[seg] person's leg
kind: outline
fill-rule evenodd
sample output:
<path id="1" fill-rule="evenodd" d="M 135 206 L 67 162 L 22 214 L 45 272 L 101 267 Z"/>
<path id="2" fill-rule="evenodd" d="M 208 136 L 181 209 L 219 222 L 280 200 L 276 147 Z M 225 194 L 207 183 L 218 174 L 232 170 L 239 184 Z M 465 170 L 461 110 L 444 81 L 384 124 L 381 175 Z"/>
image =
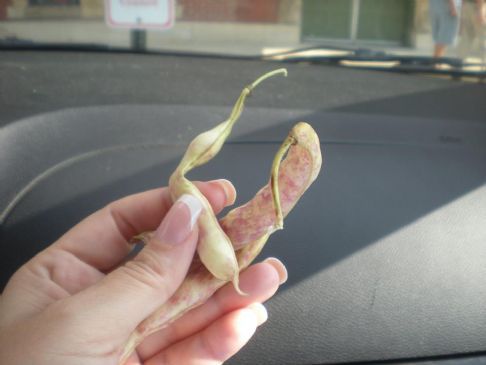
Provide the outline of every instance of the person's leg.
<path id="1" fill-rule="evenodd" d="M 434 52 L 433 57 L 435 58 L 439 58 L 444 56 L 446 51 L 447 46 L 444 44 L 436 44 L 434 48 Z"/>
<path id="2" fill-rule="evenodd" d="M 455 16 L 451 15 L 447 2 L 441 2 L 442 6 L 438 14 L 437 29 L 437 33 L 435 37 L 434 57 L 437 58 L 444 57 L 446 53 L 447 47 L 455 45 L 456 38 L 458 33 L 460 21 L 459 20 L 459 16 Z M 459 13 L 461 10 L 460 5 L 457 5 L 456 9 Z"/>
<path id="3" fill-rule="evenodd" d="M 432 36 L 434 43 L 434 54 L 433 52 L 434 57 L 438 57 L 437 54 L 439 53 L 438 49 L 437 49 L 439 45 L 438 46 L 439 29 L 440 29 L 439 25 L 440 19 L 440 0 L 430 0 L 429 3 L 429 14 L 431 25 L 431 30 Z"/>

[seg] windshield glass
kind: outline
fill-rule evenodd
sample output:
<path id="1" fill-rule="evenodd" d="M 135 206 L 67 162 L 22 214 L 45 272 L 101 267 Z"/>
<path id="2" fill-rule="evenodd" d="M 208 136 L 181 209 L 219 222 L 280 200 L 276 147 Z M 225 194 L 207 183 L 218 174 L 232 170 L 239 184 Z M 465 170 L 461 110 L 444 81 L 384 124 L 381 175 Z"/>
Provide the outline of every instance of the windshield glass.
<path id="1" fill-rule="evenodd" d="M 173 51 L 215 53 L 229 55 L 264 55 L 319 45 L 326 49 L 318 51 L 306 51 L 305 56 L 336 54 L 337 49 L 370 49 L 392 55 L 431 57 L 451 57 L 467 63 L 459 66 L 468 67 L 481 64 L 485 57 L 485 34 L 483 0 L 264 0 L 104 0 L 2 0 L 0 4 L 0 39 L 3 45 L 82 45 L 99 45 L 127 49 L 155 51 Z"/>

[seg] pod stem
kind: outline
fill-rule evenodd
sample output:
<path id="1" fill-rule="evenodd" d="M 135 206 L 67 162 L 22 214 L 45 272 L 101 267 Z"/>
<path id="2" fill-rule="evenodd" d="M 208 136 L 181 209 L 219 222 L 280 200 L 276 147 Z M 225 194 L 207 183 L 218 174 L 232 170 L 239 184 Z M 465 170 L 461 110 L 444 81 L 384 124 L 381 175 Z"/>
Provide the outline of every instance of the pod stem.
<path id="1" fill-rule="evenodd" d="M 290 134 L 284 141 L 277 152 L 272 163 L 270 181 L 271 179 L 271 188 L 274 207 L 275 208 L 276 220 L 275 229 L 283 229 L 283 214 L 281 204 L 280 193 L 278 184 L 280 163 L 291 146 L 296 144 L 297 140 Z"/>
<path id="2" fill-rule="evenodd" d="M 287 71 L 285 68 L 281 68 L 267 73 L 263 75 L 256 80 L 250 85 L 247 87 L 251 90 L 250 91 L 258 85 L 258 84 L 267 79 L 274 76 L 274 75 L 281 74 L 286 77 L 287 77 Z"/>

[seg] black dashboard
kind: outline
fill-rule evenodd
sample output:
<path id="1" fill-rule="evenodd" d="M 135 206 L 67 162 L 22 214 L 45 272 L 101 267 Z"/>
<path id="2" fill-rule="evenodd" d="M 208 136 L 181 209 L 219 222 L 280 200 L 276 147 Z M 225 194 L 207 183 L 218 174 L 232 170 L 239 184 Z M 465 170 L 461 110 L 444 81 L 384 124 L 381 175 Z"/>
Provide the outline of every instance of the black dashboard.
<path id="1" fill-rule="evenodd" d="M 246 348 L 227 364 L 317 364 L 365 362 L 432 363 L 485 363 L 486 344 L 486 85 L 415 75 L 405 75 L 302 63 L 288 66 L 289 78 L 275 78 L 256 89 L 223 152 L 211 163 L 193 172 L 192 179 L 227 178 L 233 181 L 239 193 L 237 205 L 248 200 L 267 180 L 272 156 L 294 122 L 305 120 L 314 126 L 321 140 L 324 159 L 322 174 L 285 222 L 287 228 L 272 236 L 260 257 L 277 256 L 287 264 L 290 279 L 268 303 L 269 319 Z M 225 119 L 244 84 L 281 64 L 263 61 L 202 57 L 96 53 L 11 51 L 0 54 L 0 259 L 2 288 L 16 268 L 89 213 L 124 195 L 165 184 L 186 146 L 196 134 Z"/>

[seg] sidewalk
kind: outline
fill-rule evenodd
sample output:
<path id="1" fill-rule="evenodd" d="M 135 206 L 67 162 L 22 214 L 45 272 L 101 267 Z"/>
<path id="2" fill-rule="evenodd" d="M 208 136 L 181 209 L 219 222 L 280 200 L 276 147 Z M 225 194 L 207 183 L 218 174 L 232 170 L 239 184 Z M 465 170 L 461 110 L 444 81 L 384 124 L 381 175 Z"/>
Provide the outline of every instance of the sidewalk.
<path id="1" fill-rule="evenodd" d="M 242 23 L 178 21 L 172 29 L 165 31 L 148 31 L 147 36 L 147 45 L 148 49 L 163 50 L 188 51 L 245 55 L 268 54 L 274 52 L 304 47 L 313 45 L 300 40 L 300 26 L 295 24 Z M 0 38 L 13 37 L 22 40 L 30 40 L 36 42 L 59 43 L 92 43 L 108 45 L 118 47 L 130 47 L 130 31 L 125 29 L 115 29 L 107 27 L 102 19 L 92 20 L 14 20 L 0 22 Z M 342 41 L 327 42 L 323 40 L 321 44 L 336 44 L 347 47 L 367 47 L 393 54 L 416 56 L 431 56 L 433 45 L 430 34 L 424 33 L 415 35 L 415 47 L 386 47 L 364 43 L 353 43 Z M 455 49 L 451 48 L 447 56 L 457 57 Z M 476 57 L 473 61 L 481 61 Z"/>
<path id="2" fill-rule="evenodd" d="M 268 47 L 287 48 L 294 48 L 300 46 L 300 29 L 297 25 L 274 24 L 240 23 L 190 22 L 179 21 L 172 29 L 165 31 L 147 31 L 147 48 L 158 49 L 183 50 L 238 54 L 258 54 Z M 0 22 L 0 38 L 13 37 L 24 40 L 31 40 L 35 42 L 64 43 L 96 43 L 119 47 L 130 47 L 130 31 L 125 29 L 115 29 L 107 27 L 103 20 L 20 20 Z"/>

